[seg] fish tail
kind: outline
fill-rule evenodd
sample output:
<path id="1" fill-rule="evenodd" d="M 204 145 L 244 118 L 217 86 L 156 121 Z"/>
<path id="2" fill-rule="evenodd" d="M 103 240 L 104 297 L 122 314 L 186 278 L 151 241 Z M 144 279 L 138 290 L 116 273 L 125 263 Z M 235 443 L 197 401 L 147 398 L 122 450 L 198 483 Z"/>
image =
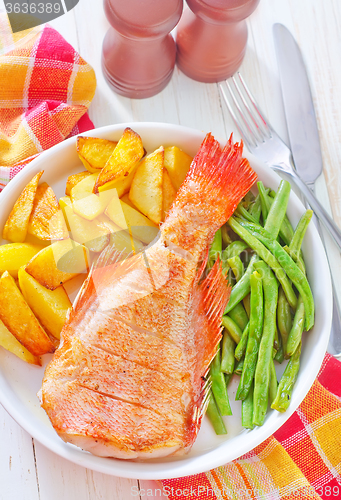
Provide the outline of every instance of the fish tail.
<path id="1" fill-rule="evenodd" d="M 241 199 L 250 189 L 256 180 L 257 176 L 251 167 L 247 159 L 242 157 L 243 149 L 243 142 L 237 143 L 233 143 L 233 138 L 232 133 L 222 152 L 212 134 L 208 134 L 205 139 L 197 155 L 194 159 L 192 166 L 189 172 L 189 179 L 195 179 L 200 186 L 205 196 L 208 191 L 212 190 L 216 203 L 221 208 L 222 224 L 231 216 Z M 203 195 L 199 192 L 199 196 Z"/>
<path id="2" fill-rule="evenodd" d="M 161 232 L 165 241 L 170 241 L 190 253 L 198 259 L 204 248 L 211 243 L 215 233 L 231 216 L 242 198 L 250 189 L 258 177 L 249 164 L 248 160 L 242 157 L 243 143 L 233 143 L 232 135 L 223 149 L 210 133 L 208 133 L 192 163 L 183 183 L 180 187 L 175 199 L 161 228 Z"/>

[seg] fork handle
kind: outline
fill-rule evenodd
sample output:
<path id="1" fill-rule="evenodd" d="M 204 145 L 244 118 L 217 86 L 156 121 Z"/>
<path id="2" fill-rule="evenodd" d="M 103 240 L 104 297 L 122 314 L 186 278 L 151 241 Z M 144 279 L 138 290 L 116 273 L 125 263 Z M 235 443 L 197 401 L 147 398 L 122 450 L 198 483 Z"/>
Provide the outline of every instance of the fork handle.
<path id="1" fill-rule="evenodd" d="M 294 171 L 289 172 L 287 170 L 286 173 L 290 175 L 293 181 L 302 193 L 318 218 L 327 230 L 340 250 L 341 252 L 341 231 L 334 221 L 329 215 L 317 199 L 314 194 L 310 189 Z"/>

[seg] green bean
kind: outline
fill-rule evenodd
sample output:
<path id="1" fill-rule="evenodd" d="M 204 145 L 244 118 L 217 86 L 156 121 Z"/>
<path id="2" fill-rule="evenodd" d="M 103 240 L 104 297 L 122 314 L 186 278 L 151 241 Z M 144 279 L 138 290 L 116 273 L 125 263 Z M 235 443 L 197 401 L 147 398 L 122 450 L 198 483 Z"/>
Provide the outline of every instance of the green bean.
<path id="1" fill-rule="evenodd" d="M 239 204 L 236 209 L 235 212 L 239 216 L 248 220 L 251 222 L 253 222 L 257 223 L 257 221 L 244 207 L 240 204 Z"/>
<path id="2" fill-rule="evenodd" d="M 278 190 L 269 211 L 264 227 L 269 233 L 272 239 L 276 240 L 283 222 L 285 216 L 290 194 L 291 188 L 289 181 L 281 180 Z"/>
<path id="3" fill-rule="evenodd" d="M 221 415 L 232 415 L 231 408 L 229 402 L 224 374 L 221 371 L 221 353 L 219 348 L 217 353 L 210 366 L 210 375 L 212 383 L 211 387 L 213 394 Z"/>
<path id="4" fill-rule="evenodd" d="M 272 271 L 264 262 L 260 261 L 257 265 L 257 271 L 261 271 L 264 293 L 264 319 L 263 332 L 259 347 L 258 358 L 255 373 L 254 402 L 253 423 L 258 426 L 263 425 L 267 409 L 269 391 L 271 364 L 273 361 L 273 346 L 276 327 L 276 314 L 278 295 L 278 283 Z"/>
<path id="5" fill-rule="evenodd" d="M 259 223 L 261 212 L 261 204 L 260 195 L 258 194 L 255 199 L 254 203 L 250 206 L 249 211 L 250 215 L 255 219 L 257 223 Z"/>
<path id="6" fill-rule="evenodd" d="M 221 228 L 222 242 L 223 246 L 226 247 L 232 243 L 232 240 L 229 235 L 228 231 L 228 227 L 225 223 Z"/>
<path id="7" fill-rule="evenodd" d="M 294 231 L 290 222 L 286 214 L 285 216 L 281 226 L 279 233 L 280 238 L 283 240 L 286 245 L 289 245 L 292 239 L 294 232 Z M 275 191 L 270 191 L 268 198 L 271 204 L 273 203 L 273 199 L 276 195 Z"/>
<path id="8" fill-rule="evenodd" d="M 233 257 L 238 256 L 245 250 L 249 247 L 248 246 L 244 241 L 240 240 L 237 240 L 233 242 L 223 251 L 222 255 L 222 259 L 227 260 Z"/>
<path id="9" fill-rule="evenodd" d="M 296 228 L 289 247 L 287 246 L 284 247 L 285 250 L 299 267 L 301 271 L 305 274 L 305 266 L 301 251 L 301 247 L 305 233 L 313 214 L 312 210 L 307 210 L 302 216 Z"/>
<path id="10" fill-rule="evenodd" d="M 299 368 L 300 362 L 301 346 L 300 342 L 297 348 L 293 355 L 290 359 L 282 376 L 279 383 L 275 400 L 271 403 L 271 408 L 281 412 L 283 412 L 287 410 L 290 404 L 293 388 L 295 383 L 297 379 Z"/>
<path id="11" fill-rule="evenodd" d="M 243 331 L 241 339 L 237 346 L 235 350 L 235 354 L 234 354 L 237 361 L 240 361 L 245 354 L 248 340 L 249 332 L 249 321 Z"/>
<path id="12" fill-rule="evenodd" d="M 263 221 L 264 225 L 265 225 L 271 205 L 273 202 L 273 198 L 267 194 L 268 190 L 264 188 L 263 183 L 257 183 L 259 192 L 261 196 Z M 291 225 L 287 215 L 285 215 L 279 233 L 279 235 L 282 239 L 286 245 L 289 245 L 292 238 L 294 232 Z M 275 198 L 276 194 L 274 191 L 270 191 Z"/>
<path id="13" fill-rule="evenodd" d="M 306 272 L 305 265 L 301 254 L 301 251 L 297 257 L 297 254 L 290 250 L 290 249 L 286 244 L 283 248 L 293 260 L 297 265 L 304 275 Z"/>
<path id="14" fill-rule="evenodd" d="M 302 216 L 295 230 L 293 237 L 289 246 L 289 248 L 292 252 L 298 256 L 300 251 L 304 236 L 306 232 L 308 226 L 313 214 L 313 210 L 307 210 Z"/>
<path id="15" fill-rule="evenodd" d="M 263 225 L 265 225 L 266 221 L 270 208 L 270 202 L 268 198 L 267 192 L 263 184 L 260 180 L 257 184 L 261 202 L 261 209 L 263 221 Z"/>
<path id="16" fill-rule="evenodd" d="M 303 302 L 303 298 L 300 294 L 298 301 L 298 305 L 295 314 L 291 329 L 288 337 L 287 346 L 287 355 L 288 357 L 292 356 L 295 351 L 296 351 L 297 347 L 301 341 L 303 330 L 304 332 L 305 316 L 305 307 Z"/>
<path id="17" fill-rule="evenodd" d="M 243 298 L 243 302 L 244 308 L 247 314 L 248 318 L 250 317 L 250 294 L 247 295 L 247 296 Z"/>
<path id="18" fill-rule="evenodd" d="M 247 268 L 243 276 L 240 280 L 232 289 L 229 301 L 225 309 L 224 314 L 226 314 L 231 310 L 245 297 L 249 294 L 250 290 L 250 276 L 253 271 L 254 262 L 255 264 L 259 259 L 258 255 L 254 254 L 251 259 Z"/>
<path id="19" fill-rule="evenodd" d="M 276 274 L 277 279 L 280 281 L 289 303 L 294 310 L 297 304 L 297 299 L 290 282 L 282 267 L 276 258 L 263 244 L 263 240 L 272 243 L 270 239 L 255 233 L 251 233 L 240 225 L 232 216 L 228 222 L 231 228 L 258 254 L 260 258 L 270 266 Z M 285 251 L 282 252 L 287 255 Z M 283 248 L 278 244 L 281 249 Z M 293 263 L 296 268 L 298 267 Z M 232 296 L 233 289 L 231 293 Z"/>
<path id="20" fill-rule="evenodd" d="M 292 326 L 292 320 L 290 308 L 289 304 L 286 298 L 282 287 L 280 287 L 279 292 L 278 304 L 277 311 L 277 322 L 279 331 L 281 336 L 283 348 L 283 352 L 285 359 L 287 356 L 287 343 L 288 339 Z"/>
<path id="21" fill-rule="evenodd" d="M 286 216 L 285 217 L 279 232 L 279 235 L 285 243 L 289 244 L 291 240 L 293 233 L 294 233 L 290 223 Z M 244 227 L 252 231 L 257 232 L 266 236 L 269 236 L 268 230 L 267 232 L 264 227 L 259 224 L 242 219 L 238 219 L 239 224 Z"/>
<path id="22" fill-rule="evenodd" d="M 275 331 L 274 344 L 274 348 L 276 351 L 277 352 L 279 350 L 280 346 L 279 336 L 278 334 L 278 330 L 277 327 Z"/>
<path id="23" fill-rule="evenodd" d="M 288 356 L 292 356 L 301 340 L 302 334 L 304 329 L 305 317 L 305 312 L 304 297 L 300 295 L 298 300 L 298 304 L 291 330 L 288 337 L 287 354 Z M 291 243 L 287 251 L 298 264 L 300 261 L 300 251 L 303 239 L 308 226 L 313 214 L 312 210 L 307 210 L 302 216 L 297 226 Z"/>
<path id="24" fill-rule="evenodd" d="M 246 312 L 242 303 L 240 301 L 228 314 L 228 315 L 238 326 L 241 330 L 243 332 L 249 320 Z"/>
<path id="25" fill-rule="evenodd" d="M 276 328 L 277 341 L 278 343 L 278 348 L 275 353 L 274 358 L 278 363 L 282 363 L 284 359 L 284 354 L 282 337 L 280 333 Z M 278 310 L 278 306 L 277 304 L 277 308 Z"/>
<path id="26" fill-rule="evenodd" d="M 216 260 L 217 260 L 218 256 L 221 256 L 222 252 L 222 241 L 221 228 L 216 231 L 214 238 L 209 250 L 208 261 L 208 265 L 207 263 L 208 268 L 212 268 Z"/>
<path id="27" fill-rule="evenodd" d="M 280 237 L 286 245 L 289 245 L 293 236 L 294 232 L 290 222 L 286 214 L 285 216 L 282 225 L 280 229 L 279 234 Z"/>
<path id="28" fill-rule="evenodd" d="M 236 343 L 231 337 L 229 333 L 225 330 L 223 334 L 222 347 L 221 364 L 221 368 L 220 366 L 221 371 L 228 375 L 233 373 L 235 364 L 235 359 L 234 355 Z"/>
<path id="29" fill-rule="evenodd" d="M 273 358 L 270 363 L 270 375 L 269 394 L 269 400 L 271 405 L 274 400 L 275 400 L 277 392 L 278 384 L 276 372 L 274 363 Z"/>
<path id="30" fill-rule="evenodd" d="M 222 435 L 227 434 L 227 431 L 223 420 L 220 414 L 216 403 L 213 396 L 213 394 L 210 390 L 209 400 L 207 408 L 207 416 L 208 416 L 217 435 Z"/>
<path id="31" fill-rule="evenodd" d="M 270 239 L 270 235 L 269 233 L 264 227 L 259 224 L 251 223 L 251 222 L 239 219 L 236 221 L 244 228 L 245 228 L 251 232 L 251 233 L 254 232 L 258 233 L 266 237 L 269 237 Z"/>
<path id="32" fill-rule="evenodd" d="M 305 327 L 307 331 L 311 329 L 314 324 L 314 300 L 309 283 L 306 277 L 287 253 L 277 241 L 273 241 L 260 235 L 257 235 L 261 242 L 265 244 L 267 248 L 271 251 L 275 258 L 279 260 L 284 270 L 299 292 L 303 300 L 305 311 Z M 285 290 L 282 282 L 281 282 L 284 292 Z M 289 303 L 290 303 L 288 296 L 286 295 Z"/>
<path id="33" fill-rule="evenodd" d="M 240 341 L 242 336 L 242 331 L 241 329 L 229 316 L 225 315 L 222 319 L 222 324 L 229 333 L 231 337 L 236 343 L 237 345 Z"/>
<path id="34" fill-rule="evenodd" d="M 225 379 L 226 387 L 228 387 L 231 380 L 233 376 L 233 372 L 229 373 L 231 374 L 225 374 Z"/>
<path id="35" fill-rule="evenodd" d="M 258 272 L 253 272 L 250 278 L 251 292 L 251 306 L 249 328 L 249 335 L 246 350 L 244 367 L 236 394 L 236 400 L 245 399 L 251 386 L 255 371 L 260 340 L 262 335 L 264 310 L 263 305 L 263 292 L 262 279 Z"/>
<path id="36" fill-rule="evenodd" d="M 231 268 L 233 272 L 237 282 L 240 280 L 244 273 L 244 267 L 243 263 L 238 255 L 228 259 L 227 262 L 230 268 Z"/>
<path id="37" fill-rule="evenodd" d="M 253 401 L 254 389 L 253 380 L 252 383 L 248 393 L 246 397 L 242 402 L 242 425 L 244 428 L 253 429 Z"/>
<path id="38" fill-rule="evenodd" d="M 243 370 L 244 362 L 244 358 L 242 358 L 242 359 L 238 361 L 237 366 L 235 368 L 234 373 L 238 375 L 241 375 Z"/>

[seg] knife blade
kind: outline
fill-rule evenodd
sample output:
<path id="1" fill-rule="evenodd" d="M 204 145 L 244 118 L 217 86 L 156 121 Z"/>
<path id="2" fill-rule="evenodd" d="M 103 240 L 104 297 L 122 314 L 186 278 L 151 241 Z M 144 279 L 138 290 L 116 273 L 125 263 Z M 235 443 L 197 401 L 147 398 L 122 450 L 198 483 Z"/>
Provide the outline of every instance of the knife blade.
<path id="1" fill-rule="evenodd" d="M 321 150 L 316 118 L 310 86 L 303 59 L 300 49 L 296 41 L 286 27 L 278 23 L 273 26 L 273 31 L 281 85 L 285 113 L 289 137 L 291 148 L 295 163 L 296 168 L 302 180 L 307 184 L 314 183 L 322 172 L 323 167 Z"/>
<path id="2" fill-rule="evenodd" d="M 302 180 L 313 190 L 316 180 L 322 172 L 323 166 L 321 149 L 315 111 L 308 78 L 302 55 L 299 46 L 290 32 L 285 26 L 277 23 L 273 28 L 273 33 L 278 64 L 282 94 L 290 145 L 295 167 Z M 332 328 L 328 351 L 336 357 L 341 356 L 341 314 L 332 277 L 333 293 L 333 311 Z M 316 218 L 316 224 L 324 244 L 323 235 Z"/>

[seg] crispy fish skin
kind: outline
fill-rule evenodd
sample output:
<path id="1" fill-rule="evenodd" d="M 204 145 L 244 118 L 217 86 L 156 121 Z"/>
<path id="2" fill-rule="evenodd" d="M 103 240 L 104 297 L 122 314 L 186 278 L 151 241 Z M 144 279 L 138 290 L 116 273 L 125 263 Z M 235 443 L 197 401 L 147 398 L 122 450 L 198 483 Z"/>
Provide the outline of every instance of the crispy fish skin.
<path id="1" fill-rule="evenodd" d="M 223 150 L 209 133 L 192 164 L 156 240 L 142 253 L 120 262 L 117 254 L 110 246 L 104 250 L 95 267 L 85 282 L 62 332 L 60 346 L 46 369 L 41 391 L 41 402 L 54 428 L 61 438 L 99 456 L 133 459 L 157 458 L 187 452 L 194 443 L 201 424 L 205 399 L 205 377 L 221 337 L 221 318 L 229 297 L 230 290 L 226 282 L 219 259 L 206 278 L 201 280 L 208 248 L 216 231 L 230 216 L 241 199 L 256 180 L 256 175 L 242 156 L 242 147 L 229 141 Z"/>

